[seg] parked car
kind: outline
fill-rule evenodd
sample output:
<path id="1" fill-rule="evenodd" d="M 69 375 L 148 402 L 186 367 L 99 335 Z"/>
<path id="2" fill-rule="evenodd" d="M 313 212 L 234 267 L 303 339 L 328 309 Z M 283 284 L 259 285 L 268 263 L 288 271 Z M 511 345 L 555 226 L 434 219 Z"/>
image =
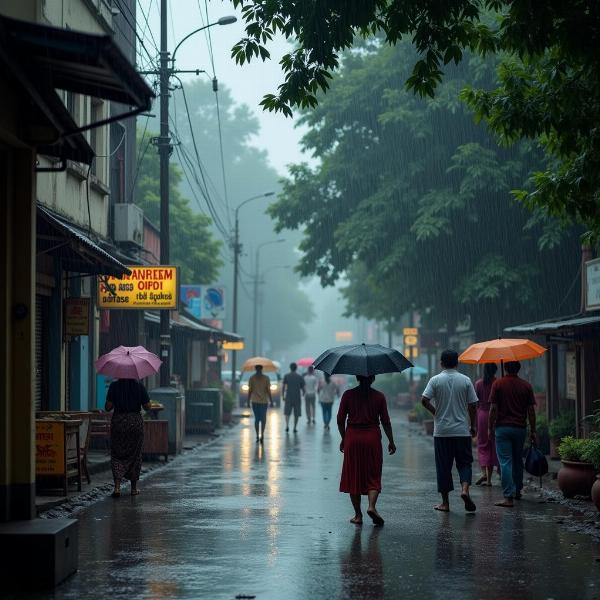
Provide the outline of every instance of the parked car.
<path id="1" fill-rule="evenodd" d="M 265 372 L 264 374 L 268 376 L 271 382 L 270 387 L 273 402 L 275 406 L 280 406 L 281 402 L 282 379 L 280 372 Z M 249 379 L 253 374 L 253 372 L 243 372 L 239 384 L 239 398 L 240 406 L 246 406 L 248 399 L 249 386 L 248 383 Z"/>

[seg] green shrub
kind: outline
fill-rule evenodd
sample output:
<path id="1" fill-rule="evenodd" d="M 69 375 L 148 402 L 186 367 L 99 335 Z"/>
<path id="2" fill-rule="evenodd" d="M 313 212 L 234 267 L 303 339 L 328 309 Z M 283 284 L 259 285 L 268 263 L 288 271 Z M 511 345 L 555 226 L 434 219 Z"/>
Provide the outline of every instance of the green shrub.
<path id="1" fill-rule="evenodd" d="M 409 387 L 408 382 L 408 378 L 400 373 L 395 373 L 391 374 L 388 374 L 377 376 L 374 386 L 377 390 L 381 391 L 387 398 L 395 398 L 400 393 L 408 392 Z"/>
<path id="2" fill-rule="evenodd" d="M 223 398 L 223 412 L 229 413 L 233 410 L 235 403 L 235 394 L 231 390 L 226 388 L 222 388 Z"/>
<path id="3" fill-rule="evenodd" d="M 591 439 L 578 439 L 571 436 L 565 436 L 562 440 L 559 446 L 558 451 L 561 459 L 576 462 L 592 462 L 584 459 L 591 445 L 592 441 Z"/>
<path id="4" fill-rule="evenodd" d="M 417 416 L 417 419 L 421 422 L 425 420 L 429 420 L 433 418 L 432 414 L 420 403 L 422 402 L 417 402 L 416 407 L 415 405 L 414 410 Z"/>
<path id="5" fill-rule="evenodd" d="M 583 451 L 581 455 L 582 461 L 592 463 L 596 469 L 600 470 L 600 433 L 594 433 L 591 438 L 585 440 L 586 443 Z"/>
<path id="6" fill-rule="evenodd" d="M 570 436 L 574 436 L 576 427 L 575 411 L 566 411 L 558 414 L 550 423 L 548 429 L 550 436 L 555 439 L 561 439 Z"/>

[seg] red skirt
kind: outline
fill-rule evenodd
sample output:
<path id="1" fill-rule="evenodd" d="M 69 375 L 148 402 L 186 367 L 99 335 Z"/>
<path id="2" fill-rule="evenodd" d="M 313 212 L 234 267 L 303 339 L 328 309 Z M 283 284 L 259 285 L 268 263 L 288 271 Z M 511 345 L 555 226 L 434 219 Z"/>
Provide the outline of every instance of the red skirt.
<path id="1" fill-rule="evenodd" d="M 344 442 L 344 457 L 340 485 L 340 492 L 354 494 L 367 495 L 370 490 L 381 491 L 381 481 L 383 458 L 381 439 L 381 434 L 379 428 L 362 429 L 349 427 L 346 431 Z"/>

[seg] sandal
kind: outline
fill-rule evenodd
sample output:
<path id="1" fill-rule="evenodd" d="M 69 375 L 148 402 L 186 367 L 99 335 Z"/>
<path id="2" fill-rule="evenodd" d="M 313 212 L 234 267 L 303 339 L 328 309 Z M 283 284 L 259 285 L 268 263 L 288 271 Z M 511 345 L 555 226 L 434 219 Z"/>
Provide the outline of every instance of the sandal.
<path id="1" fill-rule="evenodd" d="M 120 490 L 116 490 L 112 492 L 111 497 L 114 498 L 118 498 L 122 495 L 121 494 Z"/>

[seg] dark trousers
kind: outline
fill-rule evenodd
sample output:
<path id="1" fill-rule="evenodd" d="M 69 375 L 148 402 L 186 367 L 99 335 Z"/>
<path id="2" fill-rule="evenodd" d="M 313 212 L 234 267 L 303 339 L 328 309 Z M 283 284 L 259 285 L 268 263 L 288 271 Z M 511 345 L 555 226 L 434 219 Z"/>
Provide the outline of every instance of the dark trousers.
<path id="1" fill-rule="evenodd" d="M 454 489 L 453 482 L 452 471 L 454 461 L 459 474 L 461 484 L 465 482 L 471 484 L 472 478 L 472 464 L 473 460 L 472 449 L 472 442 L 471 437 L 458 436 L 456 437 L 434 437 L 434 444 L 438 491 L 440 493 L 448 493 Z"/>

